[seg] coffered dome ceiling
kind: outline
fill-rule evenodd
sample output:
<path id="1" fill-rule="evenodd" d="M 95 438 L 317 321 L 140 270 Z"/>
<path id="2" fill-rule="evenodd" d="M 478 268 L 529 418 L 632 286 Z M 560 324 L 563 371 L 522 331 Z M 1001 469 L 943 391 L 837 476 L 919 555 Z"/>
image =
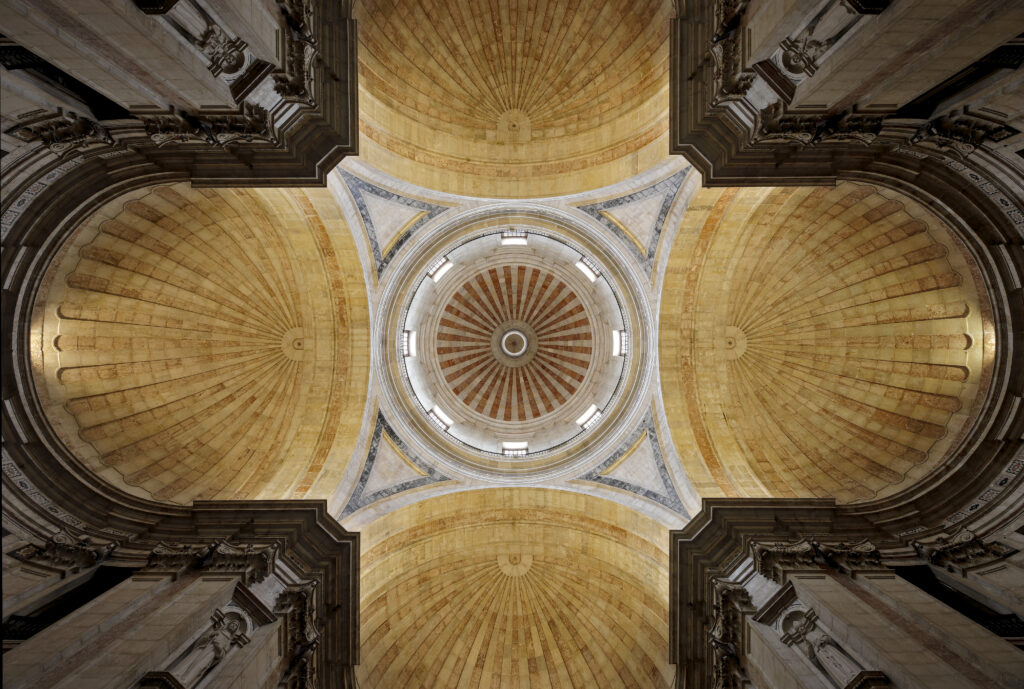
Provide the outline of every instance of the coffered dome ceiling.
<path id="1" fill-rule="evenodd" d="M 382 170 L 428 188 L 486 197 L 536 197 L 571 193 L 613 184 L 648 168 L 667 156 L 668 44 L 671 3 L 660 0 L 571 3 L 550 0 L 489 3 L 453 1 L 424 3 L 413 0 L 370 0 L 354 6 L 359 26 L 361 158 Z"/>
<path id="2" fill-rule="evenodd" d="M 404 507 L 374 522 L 362 531 L 362 648 L 358 676 L 360 687 L 469 687 L 570 689 L 588 687 L 652 689 L 671 686 L 672 667 L 668 663 L 668 557 L 664 526 L 612 502 L 561 491 L 520 488 L 458 493 Z"/>
<path id="3" fill-rule="evenodd" d="M 687 472 L 702 495 L 757 496 L 833 496 L 842 501 L 864 500 L 893 493 L 932 471 L 949 455 L 976 416 L 994 355 L 992 325 L 981 279 L 957 241 L 930 212 L 901 195 L 869 186 L 843 183 L 833 188 L 702 190 L 694 198 L 672 252 L 662 300 L 660 351 L 662 390 L 673 437 Z"/>
<path id="4" fill-rule="evenodd" d="M 83 224 L 49 273 L 37 310 L 32 347 L 39 391 L 50 420 L 63 441 L 94 471 L 129 491 L 159 500 L 189 503 L 195 499 L 326 497 L 334 488 L 353 448 L 365 399 L 367 347 L 367 306 L 351 236 L 346 231 L 327 233 L 324 220 L 341 221 L 325 193 L 272 190 L 200 190 L 178 185 L 145 191 L 109 204 Z"/>
<path id="5" fill-rule="evenodd" d="M 582 460 L 597 461 L 594 442 L 612 452 L 616 435 L 630 431 L 641 409 L 654 364 L 641 345 L 632 353 L 614 345 L 630 337 L 646 343 L 650 313 L 638 277 L 598 239 L 599 232 L 578 218 L 553 209 L 521 208 L 513 204 L 497 204 L 454 216 L 432 235 L 410 239 L 385 281 L 375 360 L 380 363 L 386 414 L 425 455 L 445 468 L 504 482 L 564 473 Z"/>
<path id="6" fill-rule="evenodd" d="M 575 292 L 562 281 L 546 270 L 519 264 L 505 264 L 482 271 L 462 284 L 444 306 L 437 334 L 436 351 L 444 378 L 460 401 L 474 410 L 495 420 L 518 422 L 534 419 L 557 410 L 574 395 L 588 372 L 593 352 L 593 328 L 586 310 Z"/>

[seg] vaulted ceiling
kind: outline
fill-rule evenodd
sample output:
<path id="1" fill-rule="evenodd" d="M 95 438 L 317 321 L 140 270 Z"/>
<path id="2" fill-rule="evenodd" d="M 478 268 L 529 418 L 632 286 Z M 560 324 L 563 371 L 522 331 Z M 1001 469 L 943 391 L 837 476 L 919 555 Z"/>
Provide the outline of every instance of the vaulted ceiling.
<path id="1" fill-rule="evenodd" d="M 852 503 L 894 494 L 942 467 L 976 419 L 993 361 L 993 326 L 982 278 L 968 253 L 939 217 L 903 194 L 866 184 L 787 188 L 701 189 L 698 173 L 668 155 L 668 2 L 597 3 L 370 0 L 358 3 L 361 154 L 330 174 L 327 189 L 202 189 L 181 185 L 150 187 L 111 202 L 84 221 L 50 269 L 36 306 L 31 353 L 40 401 L 60 439 L 87 467 L 123 490 L 159 501 L 187 504 L 199 499 L 323 498 L 346 527 L 363 531 L 363 657 L 359 672 L 363 687 L 422 686 L 667 686 L 667 529 L 681 526 L 705 496 L 816 496 Z M 462 475 L 409 438 L 384 397 L 411 393 L 387 382 L 383 351 L 399 351 L 379 314 L 409 306 L 388 304 L 387 286 L 402 279 L 402 253 L 452 240 L 460 218 L 527 217 L 527 212 L 572 220 L 631 281 L 652 319 L 632 340 L 647 353 L 634 422 L 615 447 L 580 445 L 588 460 L 556 479 Z M 440 362 L 437 384 L 489 423 L 543 423 L 597 371 L 620 371 L 587 358 L 608 351 L 609 318 L 555 273 L 562 268 L 537 251 L 529 268 L 496 253 L 464 270 L 438 314 L 437 341 L 418 343 Z M 497 355 L 492 334 L 514 320 L 533 327 L 537 348 L 520 368 Z M 494 201 L 545 197 L 520 207 Z M 404 408 L 428 412 L 421 399 Z M 536 228 L 557 235 L 555 221 Z"/>
<path id="2" fill-rule="evenodd" d="M 372 0 L 356 3 L 360 45 L 360 156 L 379 169 L 424 187 L 477 196 L 506 198 L 561 195 L 606 186 L 643 171 L 667 156 L 669 2 L 653 0 L 592 3 L 514 0 L 510 2 L 419 2 L 412 0 Z"/>

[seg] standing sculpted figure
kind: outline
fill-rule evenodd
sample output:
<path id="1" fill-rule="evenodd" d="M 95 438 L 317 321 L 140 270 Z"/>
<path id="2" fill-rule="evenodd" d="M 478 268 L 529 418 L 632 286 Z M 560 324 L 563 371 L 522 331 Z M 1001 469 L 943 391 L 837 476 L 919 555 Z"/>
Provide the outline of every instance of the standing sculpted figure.
<path id="1" fill-rule="evenodd" d="M 233 615 L 216 619 L 211 627 L 195 641 L 184 656 L 169 671 L 186 687 L 192 688 L 213 668 L 222 661 L 234 644 L 238 644 L 244 634 L 243 623 Z"/>

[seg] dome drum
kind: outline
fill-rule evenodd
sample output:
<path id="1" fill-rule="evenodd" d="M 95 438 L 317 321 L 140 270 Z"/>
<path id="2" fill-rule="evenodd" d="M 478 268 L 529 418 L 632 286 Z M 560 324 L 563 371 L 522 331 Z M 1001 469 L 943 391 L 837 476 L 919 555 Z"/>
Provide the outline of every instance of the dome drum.
<path id="1" fill-rule="evenodd" d="M 648 318 L 646 302 L 625 262 L 611 253 L 573 219 L 505 208 L 481 218 L 472 212 L 449 222 L 448 240 L 422 240 L 385 276 L 384 323 L 378 354 L 396 401 L 407 413 L 398 415 L 441 462 L 470 473 L 509 479 L 548 476 L 572 466 L 589 444 L 607 435 L 598 423 L 578 423 L 592 406 L 601 411 L 634 406 L 638 381 L 644 389 L 650 372 L 642 348 L 629 353 L 615 346 L 625 332 L 642 338 Z M 417 356 L 407 356 L 408 333 L 415 333 Z M 431 275 L 432 267 L 447 262 L 448 267 L 439 280 Z M 502 242 L 510 226 L 517 228 L 517 242 Z M 592 265 L 601 277 L 583 272 L 579 265 Z"/>

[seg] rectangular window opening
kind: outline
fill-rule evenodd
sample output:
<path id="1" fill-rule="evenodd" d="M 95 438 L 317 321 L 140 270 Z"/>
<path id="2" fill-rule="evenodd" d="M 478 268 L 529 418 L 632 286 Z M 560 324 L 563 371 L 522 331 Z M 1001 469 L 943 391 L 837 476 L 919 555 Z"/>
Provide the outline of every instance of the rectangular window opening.
<path id="1" fill-rule="evenodd" d="M 444 256 L 433 263 L 428 269 L 427 274 L 436 283 L 455 265 L 449 260 L 447 256 Z"/>
<path id="2" fill-rule="evenodd" d="M 526 231 L 512 228 L 509 229 L 502 232 L 501 237 L 501 244 L 507 246 L 526 246 L 528 243 Z"/>
<path id="3" fill-rule="evenodd" d="M 416 331 L 404 331 L 402 338 L 402 349 L 404 357 L 416 357 Z"/>
<path id="4" fill-rule="evenodd" d="M 515 457 L 525 456 L 528 452 L 528 442 L 510 442 L 502 441 L 502 453 L 504 456 Z"/>

